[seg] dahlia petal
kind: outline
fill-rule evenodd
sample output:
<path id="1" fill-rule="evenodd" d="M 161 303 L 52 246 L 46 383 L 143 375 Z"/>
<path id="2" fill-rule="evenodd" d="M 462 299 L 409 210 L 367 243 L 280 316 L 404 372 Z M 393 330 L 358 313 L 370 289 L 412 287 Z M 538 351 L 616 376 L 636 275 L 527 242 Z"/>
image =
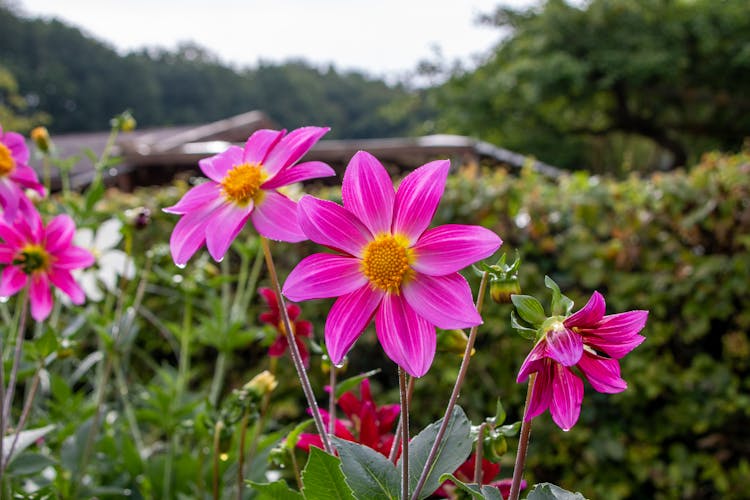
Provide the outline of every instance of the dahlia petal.
<path id="1" fill-rule="evenodd" d="M 586 305 L 581 309 L 564 320 L 564 325 L 569 328 L 577 327 L 580 328 L 591 327 L 601 320 L 605 312 L 605 301 L 602 295 L 597 291 L 595 291 L 590 298 Z"/>
<path id="2" fill-rule="evenodd" d="M 7 245 L 12 248 L 17 249 L 21 248 L 26 244 L 26 240 L 22 234 L 14 227 L 0 222 L 0 239 L 4 240 Z M 2 185 L 1 181 L 0 185 Z"/>
<path id="3" fill-rule="evenodd" d="M 361 261 L 352 257 L 319 253 L 304 258 L 291 272 L 285 282 L 283 292 L 290 300 L 297 301 L 335 297 L 353 292 L 369 282 L 361 270 Z"/>
<path id="4" fill-rule="evenodd" d="M 28 162 L 30 154 L 25 142 L 24 136 L 15 132 L 8 132 L 3 134 L 0 133 L 0 137 L 2 141 L 11 152 L 12 157 L 19 163 L 24 164 Z"/>
<path id="5" fill-rule="evenodd" d="M 401 295 L 393 294 L 386 294 L 376 315 L 375 321 L 377 336 L 387 356 L 413 377 L 421 377 L 427 372 L 431 365 L 434 357 L 436 346 L 436 335 L 434 326 L 417 313 Z"/>
<path id="6" fill-rule="evenodd" d="M 316 447 L 322 450 L 324 449 L 321 437 L 317 434 L 303 433 L 299 435 L 297 442 L 295 446 L 309 453 L 310 447 Z"/>
<path id="7" fill-rule="evenodd" d="M 380 424 L 380 433 L 386 433 L 390 431 L 398 418 L 400 414 L 400 404 L 392 404 L 390 405 L 383 405 L 378 410 L 378 417 Z"/>
<path id="8" fill-rule="evenodd" d="M 298 203 L 298 217 L 300 226 L 309 239 L 317 243 L 342 252 L 362 258 L 364 248 L 373 238 L 369 230 L 350 212 L 334 202 L 318 199 L 311 196 L 304 196 Z"/>
<path id="9" fill-rule="evenodd" d="M 384 294 L 381 290 L 373 290 L 368 284 L 349 294 L 339 297 L 333 305 L 326 320 L 325 329 L 325 341 L 331 361 L 335 364 L 339 364 L 369 323 L 376 309 L 381 302 Z"/>
<path id="10" fill-rule="evenodd" d="M 354 436 L 344 424 L 341 419 L 335 419 L 334 424 L 334 435 L 343 439 L 351 441 L 356 441 Z M 330 415 L 327 410 L 319 409 L 320 414 L 326 428 L 328 428 L 330 420 Z M 308 408 L 308 413 L 311 413 L 309 409 Z"/>
<path id="11" fill-rule="evenodd" d="M 199 160 L 199 166 L 202 172 L 210 179 L 215 182 L 221 183 L 229 170 L 235 166 L 243 163 L 243 149 L 237 146 L 231 146 L 220 154 Z"/>
<path id="12" fill-rule="evenodd" d="M 3 217 L 8 223 L 12 223 L 15 219 L 18 213 L 19 199 L 22 194 L 19 188 L 10 181 L 0 178 L 0 206 L 3 210 Z"/>
<path id="13" fill-rule="evenodd" d="M 253 132 L 245 143 L 242 160 L 251 164 L 262 164 L 268 154 L 285 134 L 285 130 L 276 131 L 276 130 L 263 129 Z"/>
<path id="14" fill-rule="evenodd" d="M 299 337 L 312 337 L 313 327 L 312 322 L 303 320 L 299 322 L 299 320 L 295 322 L 295 335 Z"/>
<path id="15" fill-rule="evenodd" d="M 379 443 L 380 437 L 376 420 L 375 405 L 370 401 L 365 401 L 363 404 L 359 414 L 359 442 L 371 448 L 376 449 Z"/>
<path id="16" fill-rule="evenodd" d="M 252 202 L 245 206 L 240 206 L 229 202 L 225 202 L 214 210 L 212 216 L 213 222 L 205 227 L 206 245 L 210 255 L 219 263 L 224 257 L 231 244 L 243 228 L 253 209 Z"/>
<path id="17" fill-rule="evenodd" d="M 645 326 L 648 315 L 648 311 L 642 310 L 635 310 L 622 313 L 609 315 L 604 316 L 601 320 L 595 327 L 588 329 L 582 329 L 581 334 L 585 336 L 589 333 L 599 337 L 614 341 L 626 342 L 635 337 Z"/>
<path id="18" fill-rule="evenodd" d="M 262 189 L 275 189 L 287 185 L 311 179 L 334 176 L 335 172 L 330 166 L 325 163 L 318 161 L 305 162 L 283 170 L 262 185 Z"/>
<path id="19" fill-rule="evenodd" d="M 97 230 L 94 242 L 94 247 L 100 251 L 112 249 L 118 245 L 122 238 L 121 230 L 123 225 L 120 220 L 113 218 L 102 223 Z"/>
<path id="20" fill-rule="evenodd" d="M 554 380 L 552 386 L 552 398 L 550 406 L 550 412 L 555 423 L 564 431 L 568 431 L 574 426 L 578 419 L 580 414 L 581 405 L 583 398 L 583 382 L 569 369 L 559 364 L 554 364 Z"/>
<path id="21" fill-rule="evenodd" d="M 50 221 L 46 228 L 46 250 L 50 253 L 56 253 L 69 247 L 75 234 L 75 223 L 68 215 L 58 215 Z"/>
<path id="22" fill-rule="evenodd" d="M 275 295 L 274 291 L 269 288 L 265 287 L 258 288 L 258 292 L 262 297 L 271 310 L 278 316 L 279 308 L 276 295 Z"/>
<path id="23" fill-rule="evenodd" d="M 416 273 L 414 277 L 402 286 L 403 296 L 413 309 L 422 317 L 437 327 L 444 329 L 466 328 L 483 323 L 481 317 L 477 311 L 472 300 L 472 293 L 468 283 L 460 274 L 454 273 L 443 276 L 432 276 Z"/>
<path id="24" fill-rule="evenodd" d="M 56 254 L 56 258 L 55 267 L 60 269 L 69 270 L 88 267 L 94 264 L 95 258 L 88 250 L 75 246 L 70 246 Z"/>
<path id="25" fill-rule="evenodd" d="M 47 275 L 43 273 L 37 273 L 32 276 L 30 290 L 31 314 L 34 320 L 38 321 L 42 321 L 48 317 L 52 309 L 53 305 L 52 296 Z"/>
<path id="26" fill-rule="evenodd" d="M 274 341 L 269 347 L 268 354 L 272 357 L 278 357 L 282 356 L 285 352 L 288 346 L 287 337 L 283 334 L 279 334 Z"/>
<path id="27" fill-rule="evenodd" d="M 532 392 L 524 418 L 525 421 L 529 421 L 542 413 L 549 408 L 553 395 L 553 386 L 554 366 L 551 360 L 547 359 L 542 361 L 533 386 Z"/>
<path id="28" fill-rule="evenodd" d="M 396 194 L 393 218 L 392 230 L 394 234 L 403 234 L 414 244 L 429 225 L 435 213 L 444 189 L 450 165 L 449 160 L 440 160 L 428 163 L 418 168 L 406 176 L 401 183 Z"/>
<path id="29" fill-rule="evenodd" d="M 528 378 L 530 374 L 541 370 L 545 362 L 545 358 L 547 358 L 547 351 L 546 353 L 547 345 L 546 340 L 543 339 L 535 344 L 534 346 L 527 356 L 522 364 L 517 377 L 517 383 L 522 383 Z"/>
<path id="30" fill-rule="evenodd" d="M 307 238 L 300 227 L 297 218 L 297 204 L 285 196 L 275 191 L 264 191 L 264 196 L 261 202 L 256 205 L 250 217 L 256 230 L 263 236 L 273 240 L 295 243 L 306 240 Z"/>
<path id="31" fill-rule="evenodd" d="M 188 191 L 183 196 L 175 205 L 163 209 L 164 212 L 176 214 L 185 214 L 199 210 L 221 198 L 221 185 L 214 182 L 208 181 L 192 188 Z"/>
<path id="32" fill-rule="evenodd" d="M 493 232 L 481 226 L 456 225 L 450 224 L 429 229 L 423 233 L 413 248 L 415 259 L 412 267 L 418 272 L 425 274 L 436 276 L 444 275 L 456 272 L 473 263 L 490 256 L 501 246 L 502 240 Z"/>
<path id="33" fill-rule="evenodd" d="M 347 391 L 337 398 L 336 403 L 339 407 L 350 420 L 359 415 L 361 408 L 362 404 L 351 391 Z"/>
<path id="34" fill-rule="evenodd" d="M 73 303 L 79 305 L 83 303 L 86 297 L 83 290 L 74 279 L 70 272 L 66 270 L 56 270 L 49 273 L 48 276 L 50 282 L 67 295 L 68 295 Z"/>
<path id="35" fill-rule="evenodd" d="M 16 266 L 6 266 L 3 270 L 0 276 L 0 297 L 6 298 L 15 294 L 19 291 L 27 284 L 28 276 Z"/>
<path id="36" fill-rule="evenodd" d="M 310 355 L 308 349 L 306 345 L 299 337 L 295 335 L 295 342 L 297 346 L 301 361 L 302 361 L 305 368 L 309 368 Z"/>
<path id="37" fill-rule="evenodd" d="M 588 345 L 603 352 L 614 359 L 620 359 L 629 353 L 644 341 L 646 338 L 640 335 L 635 335 L 621 341 L 610 337 L 602 338 L 595 335 L 586 335 L 585 342 Z"/>
<path id="38" fill-rule="evenodd" d="M 602 393 L 618 393 L 624 391 L 627 387 L 627 383 L 621 378 L 619 362 L 614 359 L 602 357 L 585 351 L 578 364 L 578 367 L 595 390 Z"/>
<path id="39" fill-rule="evenodd" d="M 583 353 L 583 340 L 581 336 L 567 328 L 564 327 L 550 330 L 546 335 L 547 349 L 547 356 L 567 367 L 575 365 L 579 360 Z"/>
<path id="40" fill-rule="evenodd" d="M 306 154 L 319 139 L 330 130 L 330 128 L 312 127 L 302 127 L 292 131 L 281 139 L 268 154 L 263 163 L 268 173 L 273 176 L 285 168 L 295 163 L 305 154 Z"/>
<path id="41" fill-rule="evenodd" d="M 0 246 L 0 264 L 9 264 L 13 261 L 15 254 L 14 250 L 7 246 Z"/>
<path id="42" fill-rule="evenodd" d="M 373 235 L 390 232 L 395 198 L 395 193 L 391 179 L 384 167 L 375 157 L 364 151 L 359 151 L 351 159 L 346 169 L 342 183 L 341 194 L 344 207 L 351 212 L 366 225 Z"/>
<path id="43" fill-rule="evenodd" d="M 200 210 L 184 214 L 175 226 L 170 238 L 170 248 L 173 259 L 177 265 L 185 265 L 198 249 L 205 243 L 206 239 L 205 230 L 211 222 L 211 218 L 215 206 L 207 206 Z"/>
<path id="44" fill-rule="evenodd" d="M 287 315 L 290 321 L 290 322 L 295 323 L 294 322 L 301 312 L 301 311 L 300 307 L 296 304 L 290 303 L 286 303 Z"/>
<path id="45" fill-rule="evenodd" d="M 31 189 L 38 193 L 41 197 L 45 195 L 45 188 L 39 181 L 36 172 L 30 166 L 24 165 L 17 165 L 10 177 L 10 179 L 25 188 Z"/>

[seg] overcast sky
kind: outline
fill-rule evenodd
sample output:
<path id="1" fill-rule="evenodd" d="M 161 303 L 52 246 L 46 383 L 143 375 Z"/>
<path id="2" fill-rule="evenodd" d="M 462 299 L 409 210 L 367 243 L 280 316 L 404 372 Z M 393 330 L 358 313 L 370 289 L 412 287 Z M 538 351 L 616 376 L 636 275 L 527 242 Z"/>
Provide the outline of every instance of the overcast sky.
<path id="1" fill-rule="evenodd" d="M 254 66 L 260 61 L 282 62 L 290 58 L 301 57 L 318 66 L 333 62 L 338 70 L 358 69 L 375 76 L 399 77 L 408 74 L 420 60 L 433 58 L 433 47 L 438 47 L 448 62 L 460 57 L 467 64 L 476 56 L 487 52 L 499 38 L 498 29 L 476 24 L 478 14 L 491 12 L 500 3 L 516 6 L 534 4 L 531 0 L 232 0 L 14 0 L 28 16 L 59 17 L 123 52 L 145 46 L 174 48 L 178 42 L 191 40 L 209 49 L 225 62 L 240 66 Z"/>

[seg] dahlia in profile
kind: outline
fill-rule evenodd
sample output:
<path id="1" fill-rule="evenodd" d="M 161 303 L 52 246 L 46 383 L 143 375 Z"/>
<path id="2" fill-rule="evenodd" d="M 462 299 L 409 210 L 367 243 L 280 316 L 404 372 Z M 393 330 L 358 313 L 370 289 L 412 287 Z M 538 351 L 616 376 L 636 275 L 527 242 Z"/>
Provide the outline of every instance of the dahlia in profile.
<path id="1" fill-rule="evenodd" d="M 53 284 L 69 297 L 74 304 L 84 303 L 85 295 L 82 289 L 73 278 L 71 271 L 92 265 L 96 260 L 89 251 L 71 244 L 76 229 L 73 221 L 68 215 L 57 215 L 45 227 L 37 211 L 33 209 L 27 217 L 19 218 L 12 224 L 0 221 L 0 264 L 5 266 L 0 277 L 0 297 L 8 297 L 28 286 L 32 317 L 37 321 L 43 321 L 50 313 L 53 303 L 52 294 L 50 289 Z"/>
<path id="2" fill-rule="evenodd" d="M 0 206 L 2 210 L 2 216 L 7 223 L 12 223 L 20 213 L 27 214 L 34 210 L 33 206 L 24 193 L 24 189 L 31 189 L 44 196 L 45 190 L 38 180 L 36 173 L 27 163 L 29 159 L 29 152 L 22 135 L 14 132 L 4 132 L 0 124 Z"/>
<path id="3" fill-rule="evenodd" d="M 351 160 L 345 173 L 342 186 L 343 206 L 307 195 L 300 200 L 298 213 L 299 223 L 307 238 L 336 252 L 314 254 L 301 261 L 285 281 L 284 294 L 293 301 L 338 297 L 328 316 L 325 327 L 325 341 L 332 362 L 339 364 L 374 316 L 377 336 L 386 354 L 409 374 L 419 377 L 425 374 L 432 363 L 436 346 L 435 326 L 445 329 L 465 328 L 482 323 L 473 302 L 470 287 L 458 271 L 468 265 L 493 254 L 503 242 L 494 232 L 480 226 L 446 225 L 428 229 L 443 192 L 450 164 L 447 160 L 428 163 L 407 175 L 396 192 L 386 170 L 377 159 L 368 153 L 360 151 Z"/>
<path id="4" fill-rule="evenodd" d="M 294 165 L 330 129 L 317 127 L 303 127 L 286 134 L 285 130 L 258 130 L 251 135 L 243 148 L 232 146 L 222 153 L 199 161 L 199 167 L 210 180 L 193 188 L 175 205 L 163 211 L 183 216 L 176 225 L 170 239 L 171 253 L 176 264 L 185 265 L 192 255 L 205 243 L 211 256 L 219 262 L 249 218 L 260 235 L 271 239 L 296 243 L 306 239 L 296 220 L 296 203 L 277 190 L 284 186 L 305 180 L 334 175 L 333 168 L 317 160 Z"/>
<path id="5" fill-rule="evenodd" d="M 516 381 L 522 383 L 533 373 L 537 373 L 525 418 L 529 421 L 549 408 L 554 422 L 564 431 L 570 430 L 578 420 L 584 392 L 582 380 L 570 369 L 576 366 L 596 391 L 603 393 L 619 393 L 627 388 L 626 382 L 621 378 L 619 360 L 646 339 L 638 333 L 644 328 L 649 311 L 637 310 L 605 316 L 605 300 L 600 293 L 594 292 L 586 305 L 575 313 L 567 317 L 552 317 L 545 322 L 544 331 L 522 365 Z"/>

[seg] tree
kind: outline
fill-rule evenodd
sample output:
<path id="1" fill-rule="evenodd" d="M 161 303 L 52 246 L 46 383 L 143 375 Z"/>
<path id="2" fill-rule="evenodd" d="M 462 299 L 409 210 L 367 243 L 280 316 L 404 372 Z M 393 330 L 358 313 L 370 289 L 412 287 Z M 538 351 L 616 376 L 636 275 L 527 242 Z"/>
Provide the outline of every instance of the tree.
<path id="1" fill-rule="evenodd" d="M 578 8 L 561 0 L 549 0 L 537 8 L 523 10 L 501 7 L 485 19 L 508 33 L 485 63 L 474 71 L 454 75 L 436 94 L 444 125 L 455 130 L 484 137 L 505 146 L 538 155 L 541 159 L 564 166 L 583 166 L 595 141 L 633 136 L 651 141 L 670 154 L 669 166 L 679 166 L 710 148 L 738 149 L 750 129 L 750 99 L 746 90 L 750 75 L 750 6 L 746 0 L 590 0 Z"/>

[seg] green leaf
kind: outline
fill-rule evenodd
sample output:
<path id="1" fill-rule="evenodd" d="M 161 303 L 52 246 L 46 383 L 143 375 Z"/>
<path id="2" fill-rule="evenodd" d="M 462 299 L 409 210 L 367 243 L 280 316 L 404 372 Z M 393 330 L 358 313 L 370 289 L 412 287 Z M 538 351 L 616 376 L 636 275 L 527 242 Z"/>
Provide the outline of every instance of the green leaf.
<path id="1" fill-rule="evenodd" d="M 338 398 L 345 392 L 349 391 L 359 385 L 361 381 L 380 372 L 380 369 L 375 369 L 347 379 L 342 381 L 337 384 L 335 396 Z"/>
<path id="2" fill-rule="evenodd" d="M 42 471 L 46 467 L 57 463 L 51 457 L 37 453 L 24 453 L 17 456 L 8 468 L 7 472 L 13 475 L 25 475 L 36 474 Z"/>
<path id="3" fill-rule="evenodd" d="M 514 422 L 516 423 L 501 426 L 496 429 L 499 433 L 507 437 L 511 437 L 517 435 L 522 423 L 520 421 Z"/>
<path id="4" fill-rule="evenodd" d="M 10 449 L 16 437 L 16 434 L 11 434 L 7 436 L 3 437 L 3 461 L 10 464 L 17 455 L 39 439 L 43 437 L 55 428 L 55 425 L 48 425 L 44 427 L 22 431 L 18 435 L 18 439 L 13 453 L 9 458 Z"/>
<path id="5" fill-rule="evenodd" d="M 528 340 L 535 340 L 538 330 L 524 326 L 520 323 L 514 311 L 511 311 L 511 325 L 514 330 L 522 337 Z"/>
<path id="6" fill-rule="evenodd" d="M 447 480 L 453 481 L 457 488 L 468 494 L 471 498 L 479 500 L 502 500 L 502 496 L 500 491 L 497 487 L 486 485 L 480 486 L 475 483 L 465 483 L 456 478 L 453 474 L 447 474 L 442 475 L 440 478 L 441 483 Z"/>
<path id="7" fill-rule="evenodd" d="M 543 308 L 540 302 L 534 297 L 527 295 L 512 295 L 511 299 L 517 310 L 519 315 L 523 320 L 536 327 L 539 327 L 547 319 Z"/>
<path id="8" fill-rule="evenodd" d="M 541 483 L 534 486 L 525 500 L 586 500 L 582 494 L 578 492 L 573 493 L 550 483 Z"/>
<path id="9" fill-rule="evenodd" d="M 251 481 L 247 481 L 245 482 L 258 494 L 254 497 L 259 500 L 303 500 L 304 498 L 300 492 L 290 489 L 284 480 L 280 480 L 273 483 L 259 483 Z"/>
<path id="10" fill-rule="evenodd" d="M 502 425 L 507 417 L 507 414 L 502 403 L 500 398 L 498 396 L 496 407 L 496 411 L 495 415 L 492 419 L 492 425 Z"/>
<path id="11" fill-rule="evenodd" d="M 287 450 L 293 450 L 297 444 L 300 434 L 315 420 L 311 419 L 307 419 L 296 426 L 294 428 L 288 435 L 283 445 Z"/>
<path id="12" fill-rule="evenodd" d="M 311 447 L 308 461 L 302 473 L 303 495 L 306 500 L 326 500 L 331 499 L 356 500 L 350 488 L 346 483 L 341 467 L 341 461 L 337 458 L 328 454 L 316 447 Z"/>
<path id="13" fill-rule="evenodd" d="M 453 411 L 451 419 L 439 448 L 437 456 L 419 497 L 426 498 L 436 490 L 442 483 L 440 476 L 445 473 L 452 473 L 467 459 L 472 449 L 471 424 L 462 409 L 457 405 Z M 410 491 L 413 491 L 424 468 L 431 448 L 437 438 L 442 419 L 428 426 L 410 441 L 409 454 L 409 483 Z M 396 466 L 400 469 L 401 459 Z"/>
<path id="14" fill-rule="evenodd" d="M 561 293 L 559 287 L 549 276 L 545 276 L 545 286 L 551 290 L 553 294 L 551 305 L 551 314 L 555 316 L 568 316 L 573 308 L 573 301 Z"/>
<path id="15" fill-rule="evenodd" d="M 341 459 L 342 469 L 347 483 L 352 489 L 356 497 L 361 500 L 386 498 L 391 499 L 398 499 L 400 494 L 400 472 L 388 459 L 378 452 L 366 446 L 334 437 L 333 441 Z"/>

